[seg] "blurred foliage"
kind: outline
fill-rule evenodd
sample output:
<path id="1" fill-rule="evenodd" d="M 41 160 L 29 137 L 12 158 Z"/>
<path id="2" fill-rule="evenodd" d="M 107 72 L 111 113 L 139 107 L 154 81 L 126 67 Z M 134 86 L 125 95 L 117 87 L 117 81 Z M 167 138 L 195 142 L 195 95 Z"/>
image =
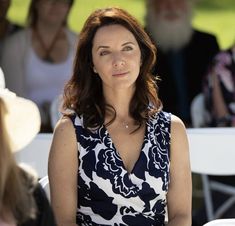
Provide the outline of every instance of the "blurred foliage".
<path id="1" fill-rule="evenodd" d="M 70 21 L 71 27 L 75 29 L 76 30 L 81 30 L 83 24 L 86 19 L 92 11 L 99 8 L 111 6 L 118 6 L 127 10 L 133 15 L 140 21 L 143 23 L 144 19 L 144 15 L 145 11 L 144 2 L 143 0 L 74 0 L 76 1 L 74 6 L 71 12 Z"/>
<path id="2" fill-rule="evenodd" d="M 199 0 L 197 5 L 195 14 L 195 18 L 193 22 L 196 27 L 202 30 L 210 32 L 215 34 L 222 49 L 228 48 L 235 43 L 235 0 Z"/>
<path id="3" fill-rule="evenodd" d="M 127 10 L 135 16 L 136 16 L 139 21 L 143 22 L 144 18 L 145 7 L 144 6 L 144 0 L 74 0 L 74 4 L 69 17 L 69 24 L 72 28 L 73 30 L 77 31 L 81 30 L 81 28 L 85 20 L 92 11 L 98 8 L 110 6 L 118 6 L 123 8 Z M 11 20 L 23 25 L 23 23 L 24 25 L 26 20 L 28 7 L 30 2 L 30 0 L 12 0 L 12 4 L 8 14 Z"/>
<path id="4" fill-rule="evenodd" d="M 193 23 L 198 29 L 210 32 L 216 35 L 220 44 L 221 48 L 227 48 L 234 43 L 235 39 L 235 0 L 197 0 L 198 2 L 195 12 Z M 114 6 L 118 6 L 123 8 L 127 10 L 139 20 L 144 25 L 145 7 L 145 0 L 75 0 L 75 3 L 71 11 L 69 18 L 69 25 L 74 31 L 79 32 L 81 29 L 85 20 L 90 13 L 94 10 L 101 7 Z M 11 20 L 20 24 L 25 24 L 27 13 L 28 7 L 30 0 L 12 0 L 12 5 L 9 11 L 9 17 Z"/>
<path id="5" fill-rule="evenodd" d="M 235 11 L 235 1 L 233 0 L 198 0 L 198 3 L 197 8 L 200 10 L 205 10 L 209 11 L 218 10 L 223 10 Z"/>

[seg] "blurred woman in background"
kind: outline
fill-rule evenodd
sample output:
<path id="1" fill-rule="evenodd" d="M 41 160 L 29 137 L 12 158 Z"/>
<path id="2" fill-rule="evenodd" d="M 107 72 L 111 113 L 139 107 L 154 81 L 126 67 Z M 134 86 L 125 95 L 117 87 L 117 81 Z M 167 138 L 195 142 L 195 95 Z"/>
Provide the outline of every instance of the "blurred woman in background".
<path id="1" fill-rule="evenodd" d="M 2 60 L 1 64 L 6 77 L 6 86 L 19 95 L 32 100 L 37 104 L 40 110 L 42 121 L 41 131 L 46 132 L 51 131 L 51 126 L 49 112 L 51 102 L 62 92 L 64 84 L 71 74 L 72 70 L 72 65 L 74 54 L 77 35 L 70 30 L 67 25 L 67 19 L 70 11 L 73 4 L 73 0 L 31 0 L 28 16 L 28 27 L 9 38 L 4 45 Z"/>
<path id="2" fill-rule="evenodd" d="M 211 117 L 211 126 L 222 127 L 235 127 L 235 44 L 228 49 L 223 51 L 222 51 L 216 55 L 209 68 L 204 89 L 205 96 L 207 109 L 210 113 Z"/>

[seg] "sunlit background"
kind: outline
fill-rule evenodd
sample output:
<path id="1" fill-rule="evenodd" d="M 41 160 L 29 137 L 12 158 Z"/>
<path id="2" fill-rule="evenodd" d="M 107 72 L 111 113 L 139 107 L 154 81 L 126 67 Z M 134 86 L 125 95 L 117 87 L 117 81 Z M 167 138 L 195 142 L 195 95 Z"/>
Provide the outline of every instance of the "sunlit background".
<path id="1" fill-rule="evenodd" d="M 198 3 L 195 12 L 194 20 L 193 22 L 198 29 L 204 30 L 212 33 L 216 35 L 221 48 L 223 49 L 227 48 L 232 45 L 235 41 L 235 0 L 195 0 L 199 2 Z M 132 14 L 144 25 L 145 9 L 145 0 L 75 0 L 75 3 L 71 12 L 69 19 L 69 25 L 74 31 L 79 32 L 84 22 L 87 17 L 93 10 L 101 7 L 112 6 L 118 6 L 123 8 L 127 10 Z M 20 24 L 24 24 L 27 15 L 27 11 L 30 0 L 12 0 L 12 5 L 9 11 L 9 17 L 11 20 Z"/>

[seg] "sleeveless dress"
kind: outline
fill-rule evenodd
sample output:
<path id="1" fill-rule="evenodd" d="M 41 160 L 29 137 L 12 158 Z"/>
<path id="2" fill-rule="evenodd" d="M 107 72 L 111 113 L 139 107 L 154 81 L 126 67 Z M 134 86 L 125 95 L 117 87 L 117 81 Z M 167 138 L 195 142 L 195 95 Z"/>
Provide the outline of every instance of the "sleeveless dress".
<path id="1" fill-rule="evenodd" d="M 93 131 L 86 130 L 83 125 L 83 116 L 73 115 L 71 118 L 75 129 L 78 145 L 78 160 L 79 164 L 77 177 L 78 181 L 78 198 L 76 218 L 78 226 L 102 226 L 106 225 L 119 226 L 164 226 L 166 211 L 166 197 L 168 190 L 169 180 L 170 156 L 170 132 L 171 114 L 162 111 L 150 117 L 146 123 L 146 129 L 140 155 L 131 173 L 127 172 L 120 156 L 114 145 L 108 132 L 104 125 Z"/>

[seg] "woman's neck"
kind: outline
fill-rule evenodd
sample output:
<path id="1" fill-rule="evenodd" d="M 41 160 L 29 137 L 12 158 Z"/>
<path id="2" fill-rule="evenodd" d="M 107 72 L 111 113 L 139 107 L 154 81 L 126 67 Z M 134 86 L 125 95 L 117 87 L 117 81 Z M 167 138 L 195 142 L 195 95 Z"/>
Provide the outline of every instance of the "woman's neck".
<path id="1" fill-rule="evenodd" d="M 63 29 L 62 25 L 58 27 L 53 27 L 53 29 L 50 28 L 50 26 L 45 26 L 45 24 L 41 22 L 37 24 L 33 31 L 32 39 L 34 48 L 38 56 L 45 61 L 50 63 L 61 62 L 65 60 L 67 56 L 68 52 L 68 48 L 69 48 L 65 32 Z"/>
<path id="2" fill-rule="evenodd" d="M 50 26 L 52 25 L 41 22 L 38 22 L 35 28 L 40 34 L 47 37 L 47 38 L 51 38 L 49 37 L 53 38 L 58 31 L 59 30 L 63 27 L 62 26 L 61 24 L 57 25 Z"/>
<path id="3" fill-rule="evenodd" d="M 107 94 L 105 95 L 106 103 L 110 105 L 115 109 L 116 113 L 116 118 L 130 118 L 129 109 L 130 104 L 133 94 L 132 96 L 132 92 L 125 92 L 121 90 L 117 92 L 112 92 L 107 95 Z"/>

